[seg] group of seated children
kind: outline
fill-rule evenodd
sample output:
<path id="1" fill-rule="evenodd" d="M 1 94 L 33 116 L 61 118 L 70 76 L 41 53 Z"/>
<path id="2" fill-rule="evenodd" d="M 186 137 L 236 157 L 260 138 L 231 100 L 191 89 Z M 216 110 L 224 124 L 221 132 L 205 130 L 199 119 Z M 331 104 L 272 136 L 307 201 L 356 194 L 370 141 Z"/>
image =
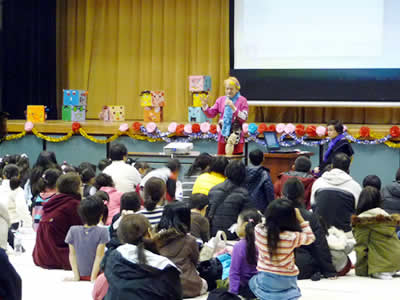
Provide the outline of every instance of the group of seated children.
<path id="1" fill-rule="evenodd" d="M 395 189 L 389 186 L 380 191 L 381 183 L 377 176 L 366 176 L 362 188 L 349 176 L 350 159 L 341 152 L 333 158 L 332 166 L 318 179 L 311 175 L 311 161 L 306 157 L 298 157 L 293 169 L 280 175 L 274 187 L 267 168 L 262 166 L 263 152 L 256 150 L 251 152 L 249 157 L 254 167 L 247 167 L 240 161 L 202 154 L 184 177 L 183 192 L 178 192 L 180 165 L 179 160 L 170 160 L 164 168 L 151 170 L 147 164 L 137 163 L 134 167 L 126 163 L 127 151 L 124 145 L 114 144 L 111 148 L 111 161 L 102 161 L 98 168 L 104 170 L 96 176 L 96 167 L 84 162 L 77 168 L 70 166 L 59 168 L 54 154 L 42 153 L 25 184 L 21 184 L 19 167 L 12 163 L 1 166 L 3 179 L 0 188 L 0 247 L 7 248 L 6 239 L 12 247 L 13 233 L 20 226 L 33 226 L 37 233 L 33 256 L 35 265 L 48 269 L 72 270 L 73 277 L 68 279 L 94 281 L 93 299 L 115 299 L 140 297 L 144 299 L 180 299 L 184 297 L 195 297 L 206 293 L 211 284 L 197 272 L 201 247 L 220 231 L 224 231 L 230 240 L 235 241 L 233 248 L 227 247 L 223 250 L 231 255 L 228 292 L 249 299 L 297 299 L 302 296 L 296 280 L 307 279 L 336 278 L 347 274 L 353 266 L 348 254 L 355 249 L 357 260 L 355 264 L 356 275 L 391 280 L 400 269 L 400 243 L 397 232 L 400 222 L 400 216 L 389 213 L 400 213 L 400 197 L 381 198 Z M 343 214 L 331 211 L 329 216 L 324 215 L 327 198 L 331 202 L 329 208 L 347 212 L 349 219 L 343 219 Z M 31 217 L 25 195 L 29 195 L 32 205 Z M 400 170 L 395 183 L 400 186 Z M 339 197 L 329 198 L 330 192 Z"/>

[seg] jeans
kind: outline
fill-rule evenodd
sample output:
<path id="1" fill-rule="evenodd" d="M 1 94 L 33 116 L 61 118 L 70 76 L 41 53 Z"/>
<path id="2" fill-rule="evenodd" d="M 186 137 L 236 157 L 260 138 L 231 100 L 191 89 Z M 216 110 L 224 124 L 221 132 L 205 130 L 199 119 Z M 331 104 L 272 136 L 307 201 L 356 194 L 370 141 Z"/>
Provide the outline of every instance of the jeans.
<path id="1" fill-rule="evenodd" d="M 286 276 L 265 272 L 260 272 L 251 278 L 249 282 L 249 286 L 252 291 L 257 298 L 264 300 L 292 300 L 299 299 L 301 296 L 300 290 L 297 285 L 297 276 Z"/>

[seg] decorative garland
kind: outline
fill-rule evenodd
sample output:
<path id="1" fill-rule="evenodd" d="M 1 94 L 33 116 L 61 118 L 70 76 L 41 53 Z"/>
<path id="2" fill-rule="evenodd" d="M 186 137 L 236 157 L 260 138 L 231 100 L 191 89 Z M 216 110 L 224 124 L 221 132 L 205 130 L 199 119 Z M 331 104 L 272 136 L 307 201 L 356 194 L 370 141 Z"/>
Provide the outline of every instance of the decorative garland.
<path id="1" fill-rule="evenodd" d="M 22 132 L 17 134 L 9 135 L 4 138 L 4 140 L 9 141 L 16 139 L 19 139 L 25 136 L 26 135 L 26 131 Z"/>
<path id="2" fill-rule="evenodd" d="M 120 124 L 118 132 L 106 139 L 98 139 L 88 134 L 81 126 L 80 122 L 74 122 L 69 132 L 64 136 L 57 138 L 51 137 L 38 132 L 33 123 L 28 121 L 25 124 L 23 132 L 16 134 L 6 136 L 4 140 L 9 141 L 22 138 L 31 131 L 36 137 L 55 143 L 67 141 L 75 134 L 79 134 L 92 142 L 100 144 L 106 144 L 112 142 L 122 135 L 126 135 L 133 139 L 154 142 L 164 141 L 168 143 L 172 141 L 183 142 L 190 142 L 196 140 L 207 140 L 218 141 L 218 134 L 219 128 L 214 124 L 210 124 L 206 122 L 201 124 L 178 124 L 174 122 L 170 123 L 166 132 L 161 132 L 157 127 L 156 123 L 150 122 L 145 126 L 138 122 L 133 122 L 131 130 L 127 123 Z M 276 125 L 272 124 L 268 126 L 263 123 L 258 126 L 254 123 L 249 124 L 244 123 L 242 127 L 246 142 L 254 142 L 265 146 L 265 140 L 257 137 L 267 131 L 275 131 L 280 134 L 279 142 L 282 147 L 292 147 L 297 145 L 314 146 L 324 145 L 330 141 L 326 136 L 327 132 L 326 127 L 310 125 L 306 127 L 301 124 L 297 125 L 280 123 Z M 372 133 L 369 127 L 364 126 L 359 129 L 359 135 L 355 136 L 346 133 L 346 138 L 351 142 L 364 145 L 369 145 L 384 144 L 392 148 L 400 148 L 400 144 L 389 140 L 400 137 L 400 128 L 397 126 L 392 126 L 388 135 L 384 136 L 380 136 Z M 320 139 L 316 141 L 309 141 L 316 138 Z M 346 126 L 344 131 L 347 132 Z M 287 138 L 291 139 L 289 142 Z"/>

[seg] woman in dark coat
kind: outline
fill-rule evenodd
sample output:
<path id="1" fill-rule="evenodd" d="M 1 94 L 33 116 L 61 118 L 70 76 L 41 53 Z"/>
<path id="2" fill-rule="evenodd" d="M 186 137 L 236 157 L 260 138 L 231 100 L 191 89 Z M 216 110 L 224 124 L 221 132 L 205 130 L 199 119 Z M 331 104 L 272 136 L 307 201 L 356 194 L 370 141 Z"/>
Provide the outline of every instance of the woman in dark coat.
<path id="1" fill-rule="evenodd" d="M 343 123 L 340 121 L 333 120 L 327 123 L 327 128 L 328 136 L 330 139 L 327 150 L 325 151 L 322 163 L 320 165 L 318 169 L 317 167 L 316 173 L 322 174 L 324 172 L 325 168 L 329 166 L 332 162 L 334 156 L 339 153 L 344 153 L 352 159 L 354 152 L 351 145 L 345 136 Z"/>
<path id="2" fill-rule="evenodd" d="M 57 194 L 43 205 L 43 214 L 37 232 L 36 241 L 33 253 L 33 260 L 36 265 L 48 269 L 60 269 L 71 270 L 69 259 L 69 248 L 65 241 L 67 233 L 70 227 L 74 225 L 83 225 L 81 220 L 78 214 L 77 209 L 81 199 L 80 190 L 81 181 L 79 175 L 71 172 L 60 176 L 57 181 Z"/>

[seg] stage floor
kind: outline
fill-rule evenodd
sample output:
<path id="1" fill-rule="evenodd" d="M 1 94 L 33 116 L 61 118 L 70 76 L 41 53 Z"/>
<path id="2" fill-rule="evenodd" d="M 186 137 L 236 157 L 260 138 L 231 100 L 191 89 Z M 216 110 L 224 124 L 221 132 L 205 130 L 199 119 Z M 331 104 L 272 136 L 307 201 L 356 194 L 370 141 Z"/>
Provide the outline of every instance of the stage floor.
<path id="1" fill-rule="evenodd" d="M 131 126 L 136 120 L 129 120 L 122 122 L 106 122 L 98 120 L 88 120 L 84 122 L 80 122 L 82 126 L 88 134 L 105 135 L 111 135 L 115 134 L 121 124 L 127 123 Z M 41 123 L 35 123 L 35 128 L 41 133 L 65 134 L 71 130 L 71 126 L 73 122 L 69 122 L 60 120 L 51 120 Z M 383 125 L 375 124 L 346 124 L 349 133 L 354 136 L 358 136 L 361 126 L 368 126 L 373 134 L 384 135 L 388 135 L 391 127 L 397 124 L 381 124 Z M 26 120 L 8 120 L 8 132 L 13 133 L 23 131 Z M 166 132 L 170 122 L 157 123 L 158 128 L 163 132 Z M 304 126 L 313 125 L 319 126 L 320 125 L 326 126 L 326 124 L 309 123 L 303 124 Z M 179 123 L 186 124 L 186 121 L 176 122 Z M 144 123 L 142 120 L 138 122 Z M 293 123 L 296 125 L 300 123 Z"/>

